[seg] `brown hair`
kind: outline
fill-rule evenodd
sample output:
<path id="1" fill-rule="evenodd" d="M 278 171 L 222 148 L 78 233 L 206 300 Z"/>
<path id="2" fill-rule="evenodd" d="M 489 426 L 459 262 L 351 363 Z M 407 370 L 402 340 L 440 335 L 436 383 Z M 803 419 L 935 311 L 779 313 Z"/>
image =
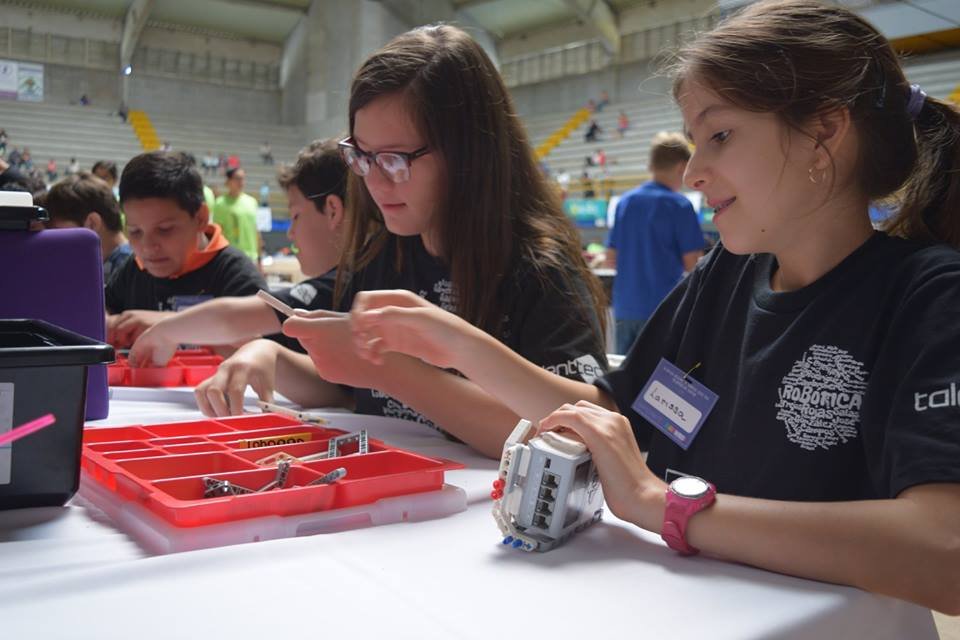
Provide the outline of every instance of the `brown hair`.
<path id="1" fill-rule="evenodd" d="M 891 233 L 909 238 L 930 241 L 939 240 L 960 248 L 960 220 L 955 216 L 960 207 L 960 115 L 953 106 L 927 96 L 914 120 L 906 110 L 912 91 L 891 45 L 872 25 L 848 9 L 810 0 L 758 2 L 738 13 L 678 52 L 670 70 L 675 74 L 674 97 L 678 98 L 683 82 L 693 76 L 726 101 L 749 111 L 776 113 L 786 125 L 800 132 L 814 115 L 840 106 L 848 109 L 860 142 L 857 169 L 861 188 L 871 200 L 891 199 L 900 210 L 887 226 Z"/>
<path id="2" fill-rule="evenodd" d="M 604 295 L 598 280 L 591 274 L 581 254 L 578 232 L 564 214 L 556 191 L 549 186 L 537 164 L 525 132 L 500 75 L 480 46 L 466 32 L 446 24 L 418 28 L 397 37 L 365 61 L 354 78 L 349 105 L 350 134 L 354 132 L 355 114 L 378 97 L 391 94 L 403 94 L 416 125 L 431 149 L 442 157 L 447 184 L 440 198 L 437 217 L 437 237 L 456 292 L 458 314 L 479 328 L 498 336 L 505 311 L 500 289 L 520 259 L 534 266 L 536 276 L 548 287 L 547 269 L 559 270 L 566 286 L 579 277 L 589 289 L 590 299 L 581 303 L 593 309 L 602 328 L 604 319 Z M 386 234 L 381 216 L 361 179 L 350 175 L 348 240 L 338 273 L 338 300 L 353 269 L 362 268 L 390 241 L 404 247 L 404 239 Z"/>
<path id="3" fill-rule="evenodd" d="M 278 172 L 278 182 L 283 190 L 295 185 L 305 197 L 316 196 L 320 194 L 338 195 L 345 203 L 348 169 L 339 152 L 335 138 L 327 140 L 316 140 L 300 151 L 294 164 L 290 165 L 282 165 Z M 318 210 L 322 210 L 324 199 L 311 199 Z"/>
<path id="4" fill-rule="evenodd" d="M 649 168 L 653 170 L 663 170 L 670 169 L 680 163 L 686 163 L 691 157 L 689 145 L 682 133 L 672 133 L 663 131 L 655 135 L 651 142 L 649 161 Z"/>
<path id="5" fill-rule="evenodd" d="M 42 204 L 47 210 L 52 220 L 66 220 L 83 227 L 88 215 L 93 211 L 99 214 L 107 230 L 120 233 L 122 226 L 119 205 L 111 189 L 105 181 L 89 172 L 85 171 L 66 177 L 55 183 L 42 199 Z"/>

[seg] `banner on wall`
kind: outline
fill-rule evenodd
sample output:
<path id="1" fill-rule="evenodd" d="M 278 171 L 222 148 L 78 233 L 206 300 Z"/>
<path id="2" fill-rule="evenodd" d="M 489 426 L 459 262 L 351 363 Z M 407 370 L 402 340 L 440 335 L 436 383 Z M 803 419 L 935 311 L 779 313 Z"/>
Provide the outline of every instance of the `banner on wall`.
<path id="1" fill-rule="evenodd" d="M 4 60 L 0 60 L 0 99 L 17 99 L 17 79 L 18 66 L 16 62 Z"/>
<path id="2" fill-rule="evenodd" d="M 35 102 L 44 101 L 44 68 L 42 64 L 18 62 L 7 60 L 0 60 L 0 99 L 5 99 Z"/>
<path id="3" fill-rule="evenodd" d="M 18 63 L 18 69 L 17 76 L 18 80 L 17 87 L 17 100 L 22 101 L 39 102 L 43 101 L 44 87 L 44 68 L 42 64 L 26 63 Z"/>

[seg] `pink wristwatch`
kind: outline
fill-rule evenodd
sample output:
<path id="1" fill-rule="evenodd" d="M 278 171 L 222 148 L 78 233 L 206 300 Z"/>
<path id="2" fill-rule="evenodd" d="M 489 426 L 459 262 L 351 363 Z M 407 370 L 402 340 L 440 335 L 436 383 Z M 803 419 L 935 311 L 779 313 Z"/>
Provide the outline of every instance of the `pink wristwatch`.
<path id="1" fill-rule="evenodd" d="M 666 505 L 661 536 L 668 546 L 683 555 L 696 555 L 700 550 L 692 546 L 686 541 L 686 531 L 689 519 L 696 513 L 709 506 L 715 501 L 716 489 L 714 485 L 696 476 L 681 476 L 670 483 L 666 491 Z"/>

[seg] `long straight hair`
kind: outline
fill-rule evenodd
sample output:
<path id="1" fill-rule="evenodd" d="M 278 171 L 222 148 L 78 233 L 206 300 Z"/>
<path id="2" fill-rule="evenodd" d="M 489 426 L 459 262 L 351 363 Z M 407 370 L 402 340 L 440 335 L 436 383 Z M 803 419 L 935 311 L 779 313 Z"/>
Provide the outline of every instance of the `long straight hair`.
<path id="1" fill-rule="evenodd" d="M 564 214 L 557 193 L 549 186 L 536 161 L 525 132 L 500 75 L 481 47 L 466 32 L 446 24 L 418 28 L 399 36 L 366 60 L 353 79 L 349 107 L 350 134 L 354 131 L 356 113 L 381 95 L 401 94 L 428 147 L 441 156 L 446 179 L 434 220 L 442 258 L 449 268 L 459 316 L 488 332 L 498 336 L 505 311 L 501 287 L 520 259 L 533 266 L 535 274 L 548 287 L 547 270 L 559 270 L 568 291 L 577 277 L 587 285 L 590 299 L 580 303 L 593 309 L 603 329 L 605 304 L 603 290 L 581 256 L 578 232 Z M 369 263 L 390 241 L 404 247 L 404 239 L 386 233 L 383 219 L 361 178 L 351 174 L 348 198 L 350 213 L 346 246 L 338 272 L 337 299 L 341 298 L 351 273 Z"/>
<path id="2" fill-rule="evenodd" d="M 891 234 L 924 241 L 941 241 L 960 248 L 960 115 L 955 107 L 927 96 L 914 119 L 907 109 L 912 91 L 890 42 L 869 23 L 848 9 L 811 0 L 754 3 L 679 51 L 672 63 L 675 99 L 685 79 L 696 76 L 722 98 L 743 109 L 777 114 L 786 125 L 800 132 L 815 114 L 832 108 L 847 107 L 860 142 L 857 172 L 861 188 L 871 200 L 889 200 L 899 212 L 885 226 Z"/>

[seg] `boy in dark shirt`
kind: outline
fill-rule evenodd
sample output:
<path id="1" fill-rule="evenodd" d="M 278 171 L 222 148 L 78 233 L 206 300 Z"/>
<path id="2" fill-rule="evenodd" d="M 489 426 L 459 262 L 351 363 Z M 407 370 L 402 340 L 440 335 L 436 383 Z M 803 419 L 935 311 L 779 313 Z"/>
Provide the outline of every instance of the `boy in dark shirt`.
<path id="1" fill-rule="evenodd" d="M 126 215 L 128 236 L 134 256 L 112 275 L 105 289 L 108 341 L 117 346 L 128 346 L 149 327 L 177 311 L 214 297 L 251 295 L 267 287 L 262 276 L 243 253 L 229 245 L 218 226 L 210 223 L 210 213 L 204 200 L 201 176 L 190 159 L 184 153 L 150 152 L 135 157 L 125 166 L 120 183 L 120 203 Z"/>
<path id="2" fill-rule="evenodd" d="M 300 151 L 295 164 L 281 168 L 277 180 L 287 194 L 290 216 L 288 236 L 297 249 L 296 256 L 302 272 L 311 278 L 292 287 L 273 290 L 272 294 L 291 307 L 311 310 L 332 309 L 336 267 L 340 257 L 344 231 L 347 169 L 334 140 L 317 140 Z M 136 340 L 129 357 L 140 366 L 165 365 L 179 343 L 212 345 L 233 344 L 264 336 L 290 349 L 305 353 L 298 341 L 278 333 L 286 316 L 255 296 L 226 297 L 197 306 L 188 312 L 156 325 Z"/>
<path id="3" fill-rule="evenodd" d="M 119 206 L 107 182 L 88 172 L 82 172 L 67 177 L 54 184 L 37 204 L 47 209 L 50 219 L 46 226 L 52 228 L 86 227 L 96 232 L 100 239 L 104 281 L 109 281 L 110 276 L 124 264 L 132 251 L 123 232 Z"/>

